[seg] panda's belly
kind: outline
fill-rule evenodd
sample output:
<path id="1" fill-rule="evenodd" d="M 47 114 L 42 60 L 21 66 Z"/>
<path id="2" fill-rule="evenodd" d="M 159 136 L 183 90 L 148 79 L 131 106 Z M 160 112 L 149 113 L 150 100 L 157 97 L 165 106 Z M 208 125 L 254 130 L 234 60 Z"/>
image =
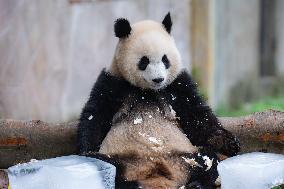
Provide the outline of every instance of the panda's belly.
<path id="1" fill-rule="evenodd" d="M 161 112 L 157 106 L 151 106 L 153 107 L 140 108 L 136 111 L 134 110 L 125 116 L 114 124 L 101 145 L 100 152 L 104 154 L 112 155 L 117 154 L 136 154 L 148 156 L 152 156 L 156 155 L 169 153 L 178 151 L 179 152 L 194 152 L 198 150 L 197 147 L 193 146 L 185 134 L 181 131 L 171 108 L 170 105 L 167 111 L 167 108 Z"/>

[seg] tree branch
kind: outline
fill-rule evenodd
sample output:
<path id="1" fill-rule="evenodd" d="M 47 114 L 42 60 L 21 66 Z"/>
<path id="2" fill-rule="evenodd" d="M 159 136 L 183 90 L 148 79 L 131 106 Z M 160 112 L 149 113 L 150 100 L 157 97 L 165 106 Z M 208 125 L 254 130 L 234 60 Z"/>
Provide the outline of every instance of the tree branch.
<path id="1" fill-rule="evenodd" d="M 42 159 L 73 154 L 77 153 L 76 149 L 77 141 L 76 135 L 78 121 L 58 124 L 46 123 L 39 120 L 28 121 L 6 120 L 0 120 L 0 168 L 6 168 L 17 163 L 26 162 L 32 159 Z M 224 127 L 238 136 L 241 142 L 242 152 L 261 151 L 280 153 L 284 154 L 284 112 L 269 110 L 270 111 L 256 113 L 246 116 L 233 118 L 229 117 L 223 118 L 219 118 Z"/>

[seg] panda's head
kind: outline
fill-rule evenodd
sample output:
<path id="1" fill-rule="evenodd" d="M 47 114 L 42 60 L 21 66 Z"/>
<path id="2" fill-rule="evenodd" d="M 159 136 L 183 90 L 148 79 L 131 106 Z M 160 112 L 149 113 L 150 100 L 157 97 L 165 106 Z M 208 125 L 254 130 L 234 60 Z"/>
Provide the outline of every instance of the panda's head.
<path id="1" fill-rule="evenodd" d="M 123 18 L 117 19 L 114 26 L 115 34 L 119 39 L 112 66 L 112 70 L 135 86 L 145 89 L 152 89 L 157 90 L 165 87 L 173 81 L 181 71 L 182 63 L 181 65 L 180 55 L 177 49 L 173 38 L 170 33 L 171 33 L 172 21 L 169 12 L 161 23 L 148 20 L 139 22 L 130 26 L 129 21 Z"/>

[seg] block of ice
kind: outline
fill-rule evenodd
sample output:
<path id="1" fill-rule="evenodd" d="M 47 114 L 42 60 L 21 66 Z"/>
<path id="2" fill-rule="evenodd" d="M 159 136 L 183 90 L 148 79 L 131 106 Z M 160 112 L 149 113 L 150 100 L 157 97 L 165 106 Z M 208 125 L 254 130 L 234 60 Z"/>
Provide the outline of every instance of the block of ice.
<path id="1" fill-rule="evenodd" d="M 224 189 L 269 189 L 273 187 L 284 183 L 284 155 L 267 153 L 254 152 L 233 157 L 220 162 L 217 168 L 221 179 L 221 188 Z"/>
<path id="2" fill-rule="evenodd" d="M 12 189 L 67 189 L 65 188 L 72 189 L 92 188 L 99 189 L 114 189 L 115 175 L 116 170 L 115 166 L 97 159 L 81 156 L 72 155 L 70 156 L 66 156 L 50 159 L 39 161 L 32 161 L 28 163 L 21 164 L 13 166 L 8 169 L 8 175 L 10 184 Z"/>

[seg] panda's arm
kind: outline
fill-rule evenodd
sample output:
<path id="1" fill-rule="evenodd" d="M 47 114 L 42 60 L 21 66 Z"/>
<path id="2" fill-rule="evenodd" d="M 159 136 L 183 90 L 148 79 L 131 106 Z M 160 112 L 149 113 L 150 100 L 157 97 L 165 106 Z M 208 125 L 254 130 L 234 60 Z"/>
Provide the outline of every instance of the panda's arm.
<path id="1" fill-rule="evenodd" d="M 169 96 L 169 100 L 177 114 L 179 118 L 180 123 L 183 130 L 190 140 L 193 145 L 200 146 L 208 146 L 221 153 L 227 155 L 231 156 L 236 154 L 239 150 L 239 143 L 235 136 L 223 128 L 218 120 L 208 105 L 204 102 L 202 98 L 198 93 L 197 87 L 195 81 L 194 83 L 189 74 L 184 70 L 177 78 L 168 88 Z"/>
<path id="2" fill-rule="evenodd" d="M 89 99 L 86 104 L 81 114 L 80 119 L 78 131 L 79 151 L 80 154 L 85 154 L 91 151 L 98 151 L 103 140 L 109 131 L 111 127 L 113 117 L 120 107 L 122 103 L 124 95 L 127 91 L 128 84 L 124 81 L 112 76 L 104 70 L 103 70 L 96 82 L 91 92 Z"/>

